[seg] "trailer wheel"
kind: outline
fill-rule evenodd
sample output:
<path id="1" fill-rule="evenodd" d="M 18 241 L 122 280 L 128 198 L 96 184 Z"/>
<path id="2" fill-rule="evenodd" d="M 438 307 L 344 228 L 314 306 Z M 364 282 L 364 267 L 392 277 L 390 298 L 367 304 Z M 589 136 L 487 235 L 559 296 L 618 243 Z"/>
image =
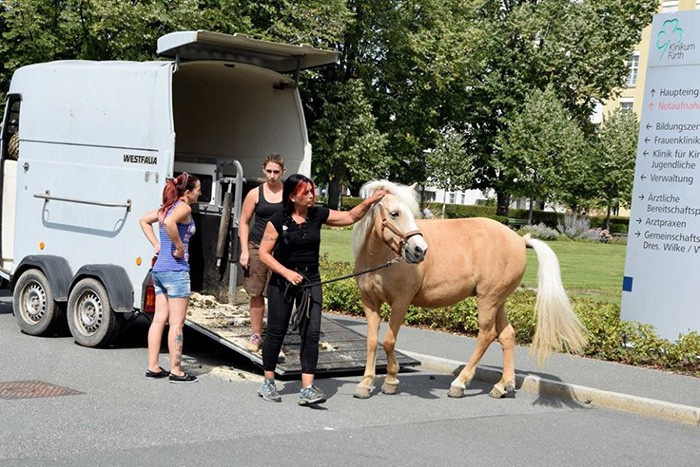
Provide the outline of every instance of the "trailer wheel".
<path id="1" fill-rule="evenodd" d="M 41 336 L 53 332 L 64 317 L 62 310 L 55 301 L 49 282 L 44 273 L 37 269 L 29 269 L 22 273 L 15 285 L 13 296 L 13 310 L 17 321 L 22 331 L 30 335 Z"/>
<path id="2" fill-rule="evenodd" d="M 112 310 L 105 287 L 98 280 L 91 278 L 84 278 L 77 283 L 70 293 L 67 308 L 69 330 L 78 344 L 88 347 L 105 347 L 109 345 L 119 332 L 120 320 L 116 313 Z"/>

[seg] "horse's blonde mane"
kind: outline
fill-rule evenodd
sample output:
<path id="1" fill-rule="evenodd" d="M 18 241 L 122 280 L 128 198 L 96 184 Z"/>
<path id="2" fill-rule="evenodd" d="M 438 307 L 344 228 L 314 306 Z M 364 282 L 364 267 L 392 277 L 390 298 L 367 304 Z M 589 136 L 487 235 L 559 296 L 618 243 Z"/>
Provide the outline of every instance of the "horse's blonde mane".
<path id="1" fill-rule="evenodd" d="M 360 197 L 366 198 L 377 189 L 384 189 L 389 194 L 397 197 L 399 201 L 407 207 L 416 218 L 421 218 L 418 200 L 418 193 L 411 187 L 384 180 L 378 180 L 365 183 L 360 190 Z M 375 203 L 370 209 L 366 216 L 355 224 L 352 234 L 352 249 L 353 257 L 356 261 L 366 238 L 373 225 L 375 215 L 377 208 Z"/>

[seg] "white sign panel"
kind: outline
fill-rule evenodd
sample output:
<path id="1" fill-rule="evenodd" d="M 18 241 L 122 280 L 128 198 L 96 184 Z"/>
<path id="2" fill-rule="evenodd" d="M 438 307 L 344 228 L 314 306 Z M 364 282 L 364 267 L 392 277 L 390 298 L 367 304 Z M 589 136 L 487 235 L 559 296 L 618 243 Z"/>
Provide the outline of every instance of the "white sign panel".
<path id="1" fill-rule="evenodd" d="M 622 319 L 653 324 L 660 336 L 675 341 L 679 334 L 700 330 L 700 182 L 700 10 L 679 13 L 656 15 L 653 22 L 638 145 L 622 299 Z"/>

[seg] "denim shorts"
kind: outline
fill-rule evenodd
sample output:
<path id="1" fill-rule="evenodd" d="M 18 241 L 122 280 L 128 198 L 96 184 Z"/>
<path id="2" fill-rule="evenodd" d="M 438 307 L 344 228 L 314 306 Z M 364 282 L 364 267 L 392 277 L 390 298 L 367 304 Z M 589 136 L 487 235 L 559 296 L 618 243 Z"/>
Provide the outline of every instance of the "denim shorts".
<path id="1" fill-rule="evenodd" d="M 171 298 L 189 298 L 190 294 L 190 277 L 188 271 L 159 271 L 155 272 L 152 272 L 152 277 L 156 294 L 164 294 Z"/>

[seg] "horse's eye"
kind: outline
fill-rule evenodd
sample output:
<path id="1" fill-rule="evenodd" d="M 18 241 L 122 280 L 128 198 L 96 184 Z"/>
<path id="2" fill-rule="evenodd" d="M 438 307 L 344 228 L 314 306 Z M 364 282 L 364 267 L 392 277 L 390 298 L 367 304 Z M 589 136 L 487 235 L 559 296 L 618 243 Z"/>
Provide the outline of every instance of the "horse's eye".
<path id="1" fill-rule="evenodd" d="M 393 211 L 392 211 L 389 213 L 391 217 L 395 219 L 396 218 L 399 216 L 399 211 L 397 210 Z"/>

